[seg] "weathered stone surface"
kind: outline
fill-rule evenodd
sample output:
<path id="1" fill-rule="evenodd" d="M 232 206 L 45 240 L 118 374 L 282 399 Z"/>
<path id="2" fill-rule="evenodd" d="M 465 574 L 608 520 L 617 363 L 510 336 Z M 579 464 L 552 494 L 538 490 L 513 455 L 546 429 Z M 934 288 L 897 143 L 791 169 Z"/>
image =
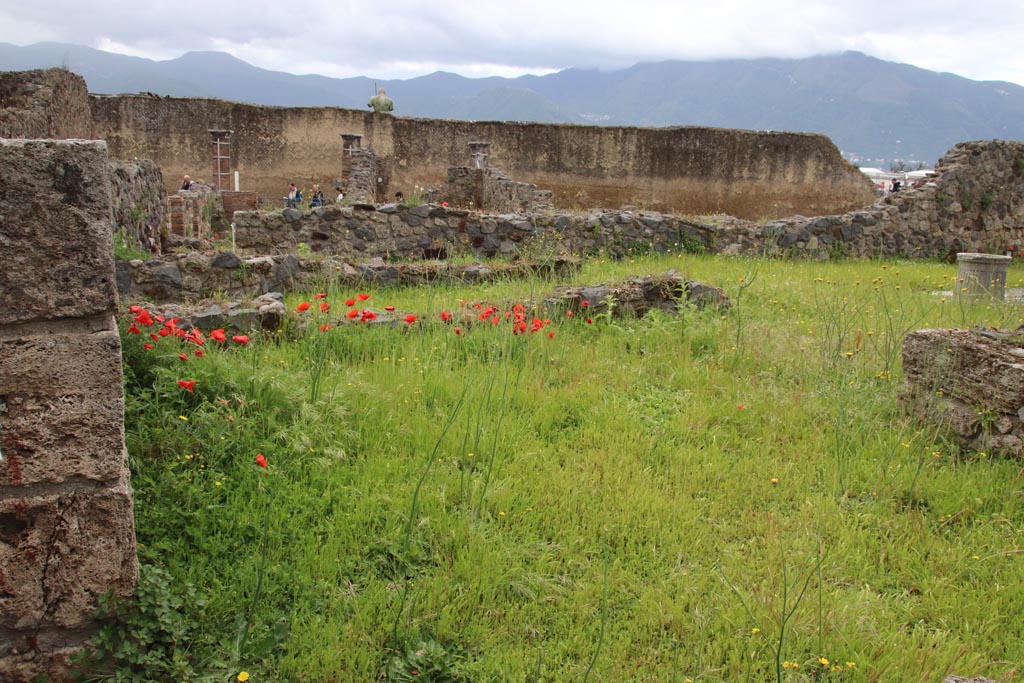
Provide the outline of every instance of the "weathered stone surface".
<path id="1" fill-rule="evenodd" d="M 52 69 L 21 72 L 0 72 L 0 101 L 3 105 L 0 109 L 0 138 L 66 139 L 71 138 L 92 138 L 92 122 L 85 80 L 81 76 L 66 69 Z"/>
<path id="2" fill-rule="evenodd" d="M 943 683 L 998 683 L 998 682 L 988 678 L 982 677 L 965 678 L 955 675 L 948 675 L 943 681 Z"/>
<path id="3" fill-rule="evenodd" d="M 88 334 L 51 334 L 0 339 L 0 441 L 4 459 L 0 466 L 0 486 L 25 486 L 43 482 L 57 483 L 70 478 L 104 482 L 118 479 L 127 466 L 123 451 L 123 400 L 119 337 L 110 319 L 109 330 Z"/>
<path id="4" fill-rule="evenodd" d="M 937 420 L 946 425 L 964 447 L 1016 456 L 1024 455 L 1024 424 L 1020 415 L 1024 401 L 1024 340 L 1019 333 L 995 333 L 984 331 L 932 329 L 912 332 L 905 338 L 903 348 L 903 366 L 906 384 L 905 398 L 912 409 L 924 418 Z"/>
<path id="5" fill-rule="evenodd" d="M 659 275 L 636 277 L 613 283 L 581 287 L 577 286 L 556 287 L 556 295 L 559 301 L 574 312 L 585 311 L 592 314 L 608 313 L 608 301 L 614 301 L 612 314 L 640 317 L 652 310 L 675 312 L 682 306 L 691 305 L 698 307 L 711 306 L 723 309 L 729 308 L 731 303 L 723 290 L 686 279 L 673 270 Z"/>
<path id="6" fill-rule="evenodd" d="M 116 299 L 116 287 L 111 261 L 113 249 L 110 208 L 108 157 L 105 143 L 92 141 L 0 140 L 0 202 L 4 215 L 0 225 L 0 244 L 5 258 L 0 272 L 0 324 L 64 317 L 80 317 L 110 311 Z"/>
<path id="7" fill-rule="evenodd" d="M 0 499 L 0 566 L 4 567 L 0 591 L 0 628 L 24 631 L 53 627 L 76 629 L 89 625 L 93 620 L 99 596 L 108 591 L 124 596 L 130 594 L 137 580 L 131 492 L 126 478 L 118 487 L 65 492 L 19 499 Z"/>

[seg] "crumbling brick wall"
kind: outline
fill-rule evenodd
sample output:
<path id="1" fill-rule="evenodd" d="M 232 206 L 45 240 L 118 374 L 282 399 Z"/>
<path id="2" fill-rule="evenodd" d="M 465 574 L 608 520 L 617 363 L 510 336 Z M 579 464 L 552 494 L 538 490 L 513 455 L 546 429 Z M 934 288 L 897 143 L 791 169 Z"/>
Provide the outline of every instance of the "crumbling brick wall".
<path id="1" fill-rule="evenodd" d="M 98 598 L 104 594 L 131 595 L 137 579 L 132 499 L 124 440 L 120 342 L 114 319 L 117 304 L 113 264 L 108 155 L 105 143 L 98 141 L 0 140 L 0 238 L 5 260 L 0 272 L 0 679 L 6 683 L 25 683 L 47 676 L 50 681 L 66 681 L 69 658 L 95 633 Z"/>

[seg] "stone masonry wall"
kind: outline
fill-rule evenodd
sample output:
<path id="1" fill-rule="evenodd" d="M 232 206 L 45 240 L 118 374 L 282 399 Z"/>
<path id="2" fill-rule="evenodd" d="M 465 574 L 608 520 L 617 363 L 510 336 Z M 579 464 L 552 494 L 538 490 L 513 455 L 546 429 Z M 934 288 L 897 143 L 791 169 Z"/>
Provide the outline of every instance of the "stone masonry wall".
<path id="1" fill-rule="evenodd" d="M 92 121 L 86 84 L 82 77 L 64 69 L 53 68 L 26 72 L 0 72 L 0 138 L 49 138 L 53 139 L 92 138 Z"/>
<path id="2" fill-rule="evenodd" d="M 106 144 L 98 141 L 0 140 L 0 246 L 5 260 L 0 272 L 0 679 L 7 683 L 27 683 L 47 675 L 54 683 L 67 680 L 68 659 L 95 632 L 97 601 L 102 594 L 131 595 L 137 579 L 132 501 L 123 433 L 123 397 L 119 335 L 113 320 L 117 304 L 113 267 L 110 193 Z"/>
<path id="3" fill-rule="evenodd" d="M 110 168 L 112 209 L 115 230 L 126 245 L 148 251 L 157 246 L 166 214 L 166 200 L 162 174 L 156 164 L 148 160 L 113 161 Z"/>
<path id="4" fill-rule="evenodd" d="M 939 161 L 934 178 L 915 187 L 892 193 L 868 208 L 840 215 L 812 218 L 796 217 L 764 225 L 764 233 L 769 250 L 823 257 L 836 253 L 860 256 L 897 255 L 911 257 L 948 257 L 958 252 L 1003 253 L 1012 249 L 1018 251 L 1024 249 L 1024 142 L 993 140 L 959 143 Z"/>
<path id="5" fill-rule="evenodd" d="M 570 254 L 643 251 L 704 251 L 734 255 L 780 254 L 820 259 L 838 255 L 873 256 L 941 257 L 960 251 L 1003 252 L 1012 247 L 1024 251 L 1024 142 L 989 141 L 958 144 L 939 164 L 936 177 L 923 186 L 895 193 L 865 210 L 841 215 L 812 218 L 799 217 L 761 224 L 725 216 L 692 218 L 641 211 L 546 212 L 497 215 L 429 205 L 413 207 L 390 204 L 378 208 L 329 206 L 308 212 L 236 213 L 237 246 L 250 253 L 286 253 L 305 243 L 314 251 L 357 259 L 373 257 L 434 258 L 461 252 L 482 256 L 526 254 L 540 241 Z"/>
<path id="6" fill-rule="evenodd" d="M 490 159 L 511 177 L 553 192 L 552 203 L 562 209 L 630 206 L 695 215 L 725 213 L 753 220 L 794 215 L 819 215 L 858 209 L 874 199 L 871 182 L 843 159 L 834 144 L 824 135 L 733 130 L 701 127 L 646 128 L 495 122 L 473 122 L 410 118 L 337 108 L 282 108 L 207 99 L 93 95 L 91 103 L 97 137 L 107 140 L 115 157 L 140 156 L 156 160 L 168 180 L 209 167 L 209 128 L 232 129 L 232 167 L 240 172 L 243 188 L 279 199 L 290 181 L 307 188 L 316 183 L 329 188 L 342 174 L 340 134 L 362 134 L 362 147 L 391 162 L 389 196 L 398 191 L 411 198 L 415 186 L 440 188 L 450 167 L 464 165 L 469 141 L 490 141 Z"/>
<path id="7" fill-rule="evenodd" d="M 552 210 L 552 192 L 538 189 L 536 185 L 516 181 L 510 178 L 501 170 L 493 167 L 479 169 L 467 167 L 453 167 L 448 170 L 448 177 L 440 198 L 455 206 L 472 208 L 498 214 L 518 212 L 532 212 Z"/>

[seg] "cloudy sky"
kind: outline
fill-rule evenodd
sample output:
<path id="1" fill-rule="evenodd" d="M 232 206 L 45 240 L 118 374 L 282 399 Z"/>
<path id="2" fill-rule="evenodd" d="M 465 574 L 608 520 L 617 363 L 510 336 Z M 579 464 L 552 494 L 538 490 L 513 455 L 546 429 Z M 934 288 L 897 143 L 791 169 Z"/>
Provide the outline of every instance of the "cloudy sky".
<path id="1" fill-rule="evenodd" d="M 407 78 L 441 69 L 469 76 L 542 74 L 568 67 L 620 68 L 642 61 L 806 56 L 856 50 L 878 57 L 981 80 L 1004 80 L 1024 85 L 1024 3 L 1019 0 L 887 0 L 631 0 L 613 3 L 573 0 L 448 0 L 430 3 L 419 0 L 362 1 L 340 0 L 174 2 L 126 0 L 40 0 L 11 2 L 0 5 L 0 41 L 22 45 L 43 41 L 76 43 L 110 51 L 158 59 L 174 58 L 189 50 L 220 50 L 265 69 L 343 77 Z"/>

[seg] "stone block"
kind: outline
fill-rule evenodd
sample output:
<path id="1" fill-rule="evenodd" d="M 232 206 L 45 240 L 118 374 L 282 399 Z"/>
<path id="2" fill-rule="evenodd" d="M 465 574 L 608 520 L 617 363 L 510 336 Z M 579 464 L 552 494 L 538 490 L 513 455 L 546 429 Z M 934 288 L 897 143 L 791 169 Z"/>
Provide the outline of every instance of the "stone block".
<path id="1" fill-rule="evenodd" d="M 83 628 L 93 622 L 98 597 L 108 592 L 125 597 L 132 592 L 137 580 L 132 499 L 126 476 L 116 487 L 0 500 L 0 629 L 26 631 L 53 627 L 67 629 Z"/>
<path id="2" fill-rule="evenodd" d="M 117 298 L 113 261 L 113 250 L 107 145 L 103 141 L 0 140 L 0 242 L 4 255 L 4 264 L 0 271 L 0 325 L 47 319 L 87 316 L 115 310 Z"/>
<path id="3" fill-rule="evenodd" d="M 0 466 L 0 486 L 25 486 L 41 483 L 57 483 L 70 479 L 104 482 L 118 479 L 126 466 L 123 448 L 123 401 L 119 338 L 111 319 L 109 329 L 95 333 L 35 335 L 17 338 L 0 338 L 0 446 L 4 459 Z"/>

